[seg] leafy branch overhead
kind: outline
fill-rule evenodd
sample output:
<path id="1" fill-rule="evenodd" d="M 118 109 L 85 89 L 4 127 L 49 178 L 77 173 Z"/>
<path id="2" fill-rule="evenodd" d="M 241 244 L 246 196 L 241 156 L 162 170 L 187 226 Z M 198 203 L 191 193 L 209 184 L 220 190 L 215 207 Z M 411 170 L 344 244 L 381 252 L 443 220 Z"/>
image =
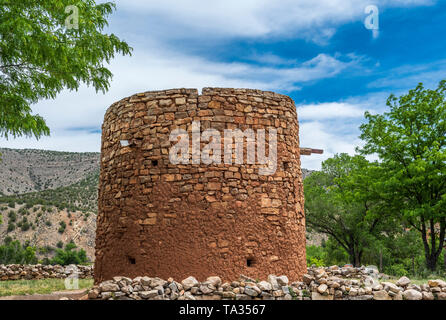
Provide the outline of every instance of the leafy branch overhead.
<path id="1" fill-rule="evenodd" d="M 77 90 L 83 82 L 99 91 L 105 92 L 109 89 L 112 73 L 104 66 L 112 61 L 116 53 L 129 56 L 132 50 L 126 42 L 120 40 L 116 35 L 104 33 L 104 29 L 108 26 L 107 18 L 117 7 L 111 2 L 98 4 L 93 0 L 44 0 L 40 1 L 30 0 L 0 0 L 0 137 L 27 135 L 38 138 L 44 135 L 49 135 L 50 131 L 42 117 L 32 113 L 31 105 L 42 99 L 52 99 L 64 89 Z M 77 28 L 68 28 L 65 23 L 70 14 L 65 12 L 68 6 L 77 6 L 79 15 Z"/>

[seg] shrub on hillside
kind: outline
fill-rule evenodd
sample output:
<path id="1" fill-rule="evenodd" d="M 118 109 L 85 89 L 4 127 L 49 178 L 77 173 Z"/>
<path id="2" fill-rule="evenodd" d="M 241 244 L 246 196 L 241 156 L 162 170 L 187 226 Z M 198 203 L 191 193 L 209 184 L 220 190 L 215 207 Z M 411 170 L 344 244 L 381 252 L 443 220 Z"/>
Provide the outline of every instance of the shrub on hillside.
<path id="1" fill-rule="evenodd" d="M 58 230 L 59 233 L 63 234 L 66 228 L 66 223 L 63 221 L 61 221 L 60 224 L 60 228 Z"/>
<path id="2" fill-rule="evenodd" d="M 88 261 L 85 250 L 82 249 L 78 250 L 74 250 L 78 247 L 73 243 L 69 243 L 65 245 L 65 249 L 58 249 L 57 248 L 55 257 L 51 260 L 51 264 L 55 265 L 56 264 L 63 265 L 76 264 L 86 264 Z"/>
<path id="3" fill-rule="evenodd" d="M 6 242 L 0 246 L 0 264 L 37 264 L 37 258 L 35 254 L 36 248 L 33 247 L 26 243 L 22 245 L 19 241 L 12 241 Z"/>

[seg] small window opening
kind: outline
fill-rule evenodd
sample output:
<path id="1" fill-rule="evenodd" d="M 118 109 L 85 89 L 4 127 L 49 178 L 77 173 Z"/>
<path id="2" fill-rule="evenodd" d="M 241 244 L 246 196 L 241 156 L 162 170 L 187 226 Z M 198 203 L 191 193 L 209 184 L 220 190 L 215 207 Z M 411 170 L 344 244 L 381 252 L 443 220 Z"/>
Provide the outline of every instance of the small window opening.
<path id="1" fill-rule="evenodd" d="M 255 264 L 255 259 L 251 257 L 249 257 L 248 259 L 247 257 L 246 263 L 247 267 L 253 267 Z"/>
<path id="2" fill-rule="evenodd" d="M 158 160 L 152 160 L 152 166 L 158 166 Z"/>
<path id="3" fill-rule="evenodd" d="M 283 162 L 283 166 L 284 170 L 288 170 L 290 167 L 290 163 L 288 162 Z"/>
<path id="4" fill-rule="evenodd" d="M 134 265 L 135 263 L 136 265 L 136 261 L 135 258 L 131 257 L 128 257 L 128 259 L 129 263 Z"/>

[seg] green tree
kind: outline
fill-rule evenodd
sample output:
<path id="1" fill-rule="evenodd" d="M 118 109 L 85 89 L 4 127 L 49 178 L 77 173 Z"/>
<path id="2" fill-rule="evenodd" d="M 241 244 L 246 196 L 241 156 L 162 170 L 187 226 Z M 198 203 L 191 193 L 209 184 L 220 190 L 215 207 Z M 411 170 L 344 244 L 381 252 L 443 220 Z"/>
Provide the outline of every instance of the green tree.
<path id="1" fill-rule="evenodd" d="M 115 4 L 111 2 L 96 4 L 95 0 L 0 0 L 0 136 L 34 136 L 38 138 L 44 135 L 49 135 L 50 131 L 42 117 L 32 114 L 31 105 L 42 99 L 52 99 L 65 88 L 76 91 L 82 83 L 91 85 L 98 91 L 104 92 L 108 89 L 112 74 L 104 65 L 109 63 L 116 53 L 126 55 L 131 53 L 130 47 L 113 34 L 102 33 L 107 24 L 107 18 L 115 8 Z M 74 24 L 72 18 L 76 8 L 78 12 L 78 25 Z"/>
<path id="2" fill-rule="evenodd" d="M 352 264 L 360 267 L 364 251 L 385 232 L 391 232 L 391 224 L 386 221 L 387 217 L 376 199 L 376 195 L 373 189 L 372 177 L 376 166 L 368 162 L 364 157 L 358 155 L 338 154 L 322 163 L 322 171 L 314 173 L 304 180 L 306 221 L 308 230 L 326 234 L 336 241 L 340 247 L 346 251 Z"/>
<path id="3" fill-rule="evenodd" d="M 4 245 L 0 245 L 0 264 L 33 264 L 37 263 L 37 258 L 35 254 L 36 248 L 31 246 L 27 243 L 21 245 L 19 241 L 5 241 Z"/>
<path id="4" fill-rule="evenodd" d="M 386 103 L 390 111 L 383 114 L 373 115 L 367 112 L 366 117 L 367 122 L 360 127 L 362 132 L 361 137 L 366 143 L 361 150 L 362 154 L 378 154 L 382 169 L 377 182 L 382 197 L 391 207 L 396 216 L 408 222 L 421 236 L 423 243 L 426 265 L 430 270 L 434 271 L 444 244 L 446 225 L 446 102 L 445 98 L 446 86 L 446 81 L 441 81 L 437 89 L 425 89 L 421 83 L 414 89 L 398 98 L 391 94 Z"/>
<path id="5" fill-rule="evenodd" d="M 57 248 L 55 257 L 51 260 L 51 264 L 65 265 L 74 264 L 84 264 L 88 262 L 88 261 L 85 250 L 83 249 L 78 250 L 74 250 L 78 247 L 73 243 L 71 242 L 67 244 L 66 245 L 64 250 L 60 249 L 58 249 Z"/>

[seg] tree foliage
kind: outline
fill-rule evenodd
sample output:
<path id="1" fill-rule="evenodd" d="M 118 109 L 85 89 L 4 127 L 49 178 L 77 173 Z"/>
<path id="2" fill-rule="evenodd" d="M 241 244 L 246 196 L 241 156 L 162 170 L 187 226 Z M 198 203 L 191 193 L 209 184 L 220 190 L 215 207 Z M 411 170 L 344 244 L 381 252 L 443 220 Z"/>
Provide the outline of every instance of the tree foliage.
<path id="1" fill-rule="evenodd" d="M 96 4 L 95 0 L 0 0 L 0 136 L 34 136 L 38 138 L 44 135 L 49 135 L 50 131 L 42 117 L 32 114 L 31 105 L 42 99 L 52 99 L 65 88 L 76 91 L 82 83 L 93 86 L 96 90 L 105 92 L 109 87 L 112 74 L 104 65 L 109 63 L 116 53 L 126 55 L 131 53 L 131 48 L 114 34 L 102 33 L 107 24 L 107 18 L 115 8 L 115 4 L 110 2 Z M 65 9 L 70 6 L 76 6 L 79 15 L 77 27 L 65 24 L 73 12 Z"/>
<path id="2" fill-rule="evenodd" d="M 329 235 L 334 240 L 348 253 L 350 261 L 354 265 L 359 266 L 366 247 L 370 246 L 385 232 L 389 233 L 392 225 L 388 220 L 388 216 L 378 201 L 374 190 L 373 177 L 376 167 L 360 155 L 350 156 L 346 154 L 339 154 L 323 162 L 322 171 L 314 173 L 304 180 L 306 220 L 308 229 Z"/>
<path id="3" fill-rule="evenodd" d="M 4 245 L 0 245 L 0 264 L 33 264 L 37 263 L 37 258 L 35 254 L 36 248 L 31 246 L 27 243 L 22 245 L 19 241 L 5 241 Z"/>
<path id="4" fill-rule="evenodd" d="M 63 265 L 76 264 L 84 264 L 88 262 L 85 250 L 84 249 L 76 250 L 77 246 L 71 242 L 65 245 L 65 249 L 57 249 L 56 254 L 52 260 L 51 259 L 51 264 Z"/>
<path id="5" fill-rule="evenodd" d="M 369 113 L 365 115 L 367 122 L 360 127 L 362 132 L 361 137 L 366 143 L 360 151 L 364 154 L 377 154 L 380 160 L 381 174 L 376 177 L 376 181 L 381 197 L 392 210 L 398 219 L 406 222 L 420 233 L 424 248 L 427 267 L 433 271 L 443 248 L 446 228 L 446 81 L 442 81 L 436 90 L 425 89 L 421 83 L 414 89 L 398 98 L 392 95 L 388 98 L 387 105 L 391 110 L 383 114 L 373 115 Z"/>

